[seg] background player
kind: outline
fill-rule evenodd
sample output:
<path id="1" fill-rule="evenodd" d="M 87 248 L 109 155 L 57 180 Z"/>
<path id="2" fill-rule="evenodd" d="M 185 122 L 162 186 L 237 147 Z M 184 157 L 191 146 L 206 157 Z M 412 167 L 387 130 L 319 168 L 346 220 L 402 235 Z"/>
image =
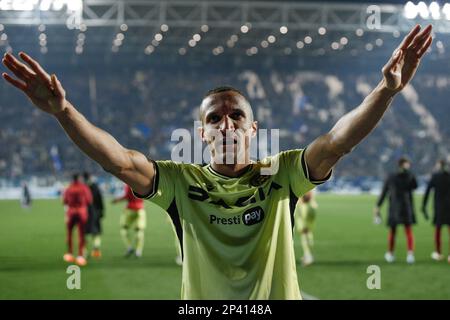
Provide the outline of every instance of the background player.
<path id="1" fill-rule="evenodd" d="M 300 198 L 297 202 L 295 210 L 295 226 L 296 230 L 299 234 L 301 239 L 301 243 L 303 251 L 302 264 L 305 266 L 311 265 L 314 261 L 312 253 L 313 241 L 314 241 L 313 232 L 317 211 L 318 206 L 313 191 L 310 191 Z"/>
<path id="2" fill-rule="evenodd" d="M 408 250 L 406 259 L 407 263 L 411 264 L 415 262 L 414 253 L 414 238 L 412 229 L 412 225 L 416 223 L 412 194 L 413 190 L 417 188 L 417 182 L 415 177 L 410 171 L 410 161 L 405 158 L 400 158 L 398 162 L 398 171 L 388 176 L 384 184 L 383 189 L 376 206 L 374 210 L 375 218 L 381 222 L 380 208 L 388 194 L 389 196 L 389 207 L 387 223 L 389 228 L 388 241 L 388 250 L 385 255 L 385 260 L 390 263 L 395 261 L 394 251 L 396 231 L 399 224 L 404 225 L 407 239 L 407 246 Z"/>
<path id="3" fill-rule="evenodd" d="M 92 178 L 88 172 L 84 172 L 83 177 L 85 184 L 87 184 L 91 192 L 93 200 L 89 207 L 89 211 L 88 220 L 86 226 L 86 235 L 92 235 L 92 247 L 91 256 L 95 258 L 101 258 L 101 220 L 104 214 L 104 206 L 102 193 L 98 185 L 94 182 Z"/>
<path id="4" fill-rule="evenodd" d="M 87 262 L 84 256 L 85 242 L 85 229 L 88 216 L 88 207 L 92 202 L 92 195 L 89 187 L 79 181 L 79 174 L 74 174 L 72 178 L 72 182 L 64 192 L 63 202 L 67 207 L 66 215 L 67 235 L 68 252 L 64 256 L 64 260 L 67 262 L 76 262 L 78 265 L 83 266 L 87 264 Z M 72 241 L 72 232 L 75 225 L 77 225 L 78 231 L 78 255 L 75 259 L 72 253 L 73 252 Z"/>
<path id="5" fill-rule="evenodd" d="M 450 237 L 450 172 L 447 163 L 443 160 L 439 160 L 438 165 L 438 171 L 433 174 L 428 184 L 423 200 L 422 210 L 426 219 L 428 220 L 427 205 L 430 192 L 434 189 L 434 212 L 433 223 L 435 227 L 435 251 L 431 254 L 432 259 L 438 261 L 443 259 L 441 248 L 441 227 L 446 225 L 448 228 Z M 450 264 L 450 251 L 447 259 Z M 450 239 L 449 240 L 449 249 L 450 247 Z"/>
<path id="6" fill-rule="evenodd" d="M 144 207 L 144 200 L 135 197 L 131 189 L 128 185 L 125 185 L 124 195 L 113 200 L 113 203 L 117 203 L 123 201 L 127 201 L 127 206 L 122 215 L 120 221 L 120 232 L 127 249 L 125 256 L 129 257 L 134 254 L 137 257 L 141 257 L 143 252 L 146 223 L 146 213 Z M 131 234 L 134 229 L 135 233 L 134 242 Z"/>
<path id="7" fill-rule="evenodd" d="M 31 194 L 28 186 L 26 182 L 23 182 L 22 186 L 20 203 L 21 203 L 22 208 L 30 209 L 32 202 Z"/>

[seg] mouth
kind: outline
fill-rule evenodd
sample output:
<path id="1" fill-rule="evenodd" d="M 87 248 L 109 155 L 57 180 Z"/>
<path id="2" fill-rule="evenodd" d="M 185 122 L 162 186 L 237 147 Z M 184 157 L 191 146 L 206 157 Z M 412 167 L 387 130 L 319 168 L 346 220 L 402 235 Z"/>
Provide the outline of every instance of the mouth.
<path id="1" fill-rule="evenodd" d="M 223 138 L 222 143 L 224 146 L 228 145 L 232 145 L 237 144 L 237 140 L 236 138 L 234 139 L 224 139 Z"/>

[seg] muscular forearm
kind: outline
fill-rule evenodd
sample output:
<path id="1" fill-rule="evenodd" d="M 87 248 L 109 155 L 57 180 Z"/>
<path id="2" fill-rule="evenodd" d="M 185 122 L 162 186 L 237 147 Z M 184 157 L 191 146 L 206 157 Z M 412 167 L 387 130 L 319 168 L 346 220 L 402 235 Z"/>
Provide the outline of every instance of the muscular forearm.
<path id="1" fill-rule="evenodd" d="M 67 107 L 62 111 L 54 115 L 55 116 L 71 140 L 86 154 L 102 166 L 106 170 L 112 173 L 117 173 L 131 165 L 126 149 L 119 144 L 116 139 L 106 132 L 94 126 L 67 101 Z"/>
<path id="2" fill-rule="evenodd" d="M 365 99 L 359 106 L 341 118 L 332 129 L 328 135 L 330 140 L 330 144 L 334 154 L 342 155 L 348 153 L 374 129 L 380 120 L 392 101 L 395 93 L 391 90 L 385 88 L 383 79 L 378 85 Z"/>

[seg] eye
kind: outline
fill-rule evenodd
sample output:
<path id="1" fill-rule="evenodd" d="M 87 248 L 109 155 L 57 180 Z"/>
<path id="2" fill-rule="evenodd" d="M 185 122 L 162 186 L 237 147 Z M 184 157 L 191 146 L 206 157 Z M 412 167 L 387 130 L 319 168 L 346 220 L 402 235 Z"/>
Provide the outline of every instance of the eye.
<path id="1" fill-rule="evenodd" d="M 234 112 L 229 116 L 233 119 L 236 120 L 238 120 L 243 117 L 243 116 L 242 112 L 238 111 Z"/>
<path id="2" fill-rule="evenodd" d="M 220 116 L 213 114 L 214 115 L 210 115 L 208 118 L 209 122 L 212 123 L 216 123 L 220 121 Z"/>

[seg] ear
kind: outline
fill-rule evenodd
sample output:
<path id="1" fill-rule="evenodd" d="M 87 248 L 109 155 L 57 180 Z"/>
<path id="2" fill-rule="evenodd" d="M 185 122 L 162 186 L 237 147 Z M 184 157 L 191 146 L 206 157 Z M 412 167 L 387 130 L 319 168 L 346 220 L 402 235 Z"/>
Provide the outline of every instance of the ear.
<path id="1" fill-rule="evenodd" d="M 252 124 L 252 130 L 251 137 L 254 138 L 256 136 L 258 128 L 258 123 L 257 121 L 253 121 Z"/>
<path id="2" fill-rule="evenodd" d="M 204 133 L 205 131 L 203 127 L 197 127 L 197 129 L 198 133 L 201 138 L 201 139 L 204 143 L 205 141 Z"/>

